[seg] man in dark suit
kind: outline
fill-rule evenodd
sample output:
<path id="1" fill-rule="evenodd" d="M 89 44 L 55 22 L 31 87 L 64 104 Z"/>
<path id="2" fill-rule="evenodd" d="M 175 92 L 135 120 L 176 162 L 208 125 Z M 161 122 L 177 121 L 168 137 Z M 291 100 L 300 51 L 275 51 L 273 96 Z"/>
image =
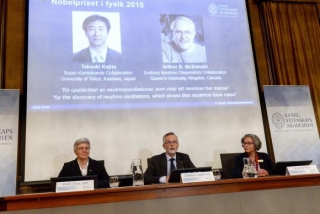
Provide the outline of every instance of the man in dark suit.
<path id="1" fill-rule="evenodd" d="M 144 174 L 145 184 L 160 183 L 167 183 L 170 175 L 170 173 L 173 168 L 177 169 L 188 168 L 196 168 L 192 162 L 187 154 L 177 152 L 179 145 L 178 138 L 173 132 L 169 132 L 163 136 L 163 148 L 167 151 L 159 155 L 153 156 L 148 163 L 148 167 Z"/>
<path id="2" fill-rule="evenodd" d="M 74 153 L 75 153 L 77 157 L 75 160 L 66 163 L 65 162 L 63 167 L 58 176 L 59 177 L 85 176 L 88 175 L 97 175 L 97 187 L 100 188 L 105 188 L 109 187 L 109 177 L 107 173 L 103 163 L 92 159 L 89 157 L 90 151 L 90 141 L 86 138 L 81 138 L 77 140 L 76 140 L 74 144 Z"/>
<path id="3" fill-rule="evenodd" d="M 73 59 L 74 62 L 92 62 L 112 64 L 117 64 L 121 63 L 121 54 L 118 52 L 112 49 L 107 46 L 107 41 L 108 37 L 111 27 L 110 21 L 105 17 L 98 15 L 91 15 L 84 20 L 82 27 L 88 39 L 89 43 L 89 47 L 82 50 L 74 54 Z"/>

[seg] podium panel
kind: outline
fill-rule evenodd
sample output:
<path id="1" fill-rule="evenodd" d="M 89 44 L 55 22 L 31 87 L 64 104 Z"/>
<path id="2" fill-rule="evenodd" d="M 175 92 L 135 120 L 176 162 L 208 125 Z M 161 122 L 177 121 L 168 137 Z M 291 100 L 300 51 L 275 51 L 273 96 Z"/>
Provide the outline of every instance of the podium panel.
<path id="1" fill-rule="evenodd" d="M 115 213 L 119 214 L 130 213 L 151 213 L 155 214 L 168 213 L 255 213 L 263 211 L 263 213 L 315 213 L 320 209 L 320 205 L 317 200 L 320 189 L 320 175 L 303 175 L 299 176 L 273 176 L 262 178 L 223 180 L 216 181 L 186 184 L 161 184 L 136 187 L 127 187 L 108 189 L 103 189 L 79 192 L 61 193 L 57 193 L 29 194 L 5 197 L 0 199 L 0 210 L 11 214 L 18 213 L 26 214 L 55 213 L 101 213 L 101 209 L 105 213 Z M 254 206 L 247 206 L 250 202 Z"/>

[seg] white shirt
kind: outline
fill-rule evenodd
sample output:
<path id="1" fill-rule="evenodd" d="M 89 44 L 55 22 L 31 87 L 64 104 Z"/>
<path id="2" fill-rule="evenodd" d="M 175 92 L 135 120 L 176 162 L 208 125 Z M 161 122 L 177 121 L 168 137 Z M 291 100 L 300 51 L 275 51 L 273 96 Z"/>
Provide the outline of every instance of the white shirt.
<path id="1" fill-rule="evenodd" d="M 82 167 L 80 165 L 78 161 L 78 163 L 82 176 L 86 176 L 88 171 L 88 168 L 89 160 L 88 160 L 84 168 L 80 168 Z"/>

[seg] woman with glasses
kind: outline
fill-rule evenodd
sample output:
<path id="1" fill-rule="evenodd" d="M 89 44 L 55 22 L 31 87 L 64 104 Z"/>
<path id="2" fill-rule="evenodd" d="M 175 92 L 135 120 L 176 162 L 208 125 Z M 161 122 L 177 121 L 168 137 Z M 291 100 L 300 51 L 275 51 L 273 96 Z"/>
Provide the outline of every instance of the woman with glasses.
<path id="1" fill-rule="evenodd" d="M 86 138 L 81 138 L 77 140 L 76 140 L 74 144 L 74 152 L 76 156 L 77 156 L 75 160 L 66 163 L 65 162 L 63 167 L 58 176 L 59 177 L 85 176 L 90 175 L 97 175 L 97 187 L 100 188 L 105 188 L 109 187 L 109 178 L 108 173 L 107 173 L 103 162 L 94 160 L 89 157 L 91 147 L 90 146 L 90 141 Z"/>
<path id="2" fill-rule="evenodd" d="M 273 168 L 274 164 L 272 160 L 270 158 L 267 153 L 258 152 L 258 151 L 261 147 L 261 142 L 258 136 L 257 136 L 253 134 L 247 134 L 242 137 L 241 142 L 242 146 L 245 152 L 235 157 L 235 160 L 233 172 L 233 177 L 236 178 L 242 178 L 242 171 L 244 166 L 243 159 L 244 158 L 246 157 L 250 159 L 250 162 L 255 163 L 254 165 L 255 165 L 258 175 L 258 177 L 268 176 L 269 174 L 268 172 Z"/>

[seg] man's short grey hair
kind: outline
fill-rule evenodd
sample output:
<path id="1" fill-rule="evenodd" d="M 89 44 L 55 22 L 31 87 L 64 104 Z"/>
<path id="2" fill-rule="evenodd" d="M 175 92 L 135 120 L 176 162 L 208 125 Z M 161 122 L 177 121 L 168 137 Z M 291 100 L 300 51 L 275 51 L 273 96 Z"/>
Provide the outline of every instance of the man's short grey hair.
<path id="1" fill-rule="evenodd" d="M 90 140 L 86 138 L 81 138 L 77 139 L 74 143 L 74 150 L 75 152 L 78 146 L 79 145 L 83 143 L 87 144 L 89 147 L 90 148 L 91 148 L 90 144 Z"/>
<path id="2" fill-rule="evenodd" d="M 190 19 L 184 16 L 180 16 L 176 17 L 174 21 L 173 20 L 170 26 L 170 29 L 173 30 L 175 29 L 175 23 L 178 21 L 183 21 L 187 22 L 193 26 L 193 29 L 195 29 L 195 26 L 194 22 Z"/>
<path id="3" fill-rule="evenodd" d="M 262 145 L 260 140 L 258 136 L 254 134 L 246 134 L 242 137 L 241 142 L 243 144 L 246 137 L 251 137 L 253 141 L 255 148 L 256 152 L 257 151 L 261 148 Z"/>
<path id="4" fill-rule="evenodd" d="M 173 132 L 169 132 L 167 133 L 163 136 L 163 143 L 165 143 L 165 140 L 167 136 L 172 135 L 176 136 L 177 137 L 177 141 L 178 139 L 177 135 Z"/>

